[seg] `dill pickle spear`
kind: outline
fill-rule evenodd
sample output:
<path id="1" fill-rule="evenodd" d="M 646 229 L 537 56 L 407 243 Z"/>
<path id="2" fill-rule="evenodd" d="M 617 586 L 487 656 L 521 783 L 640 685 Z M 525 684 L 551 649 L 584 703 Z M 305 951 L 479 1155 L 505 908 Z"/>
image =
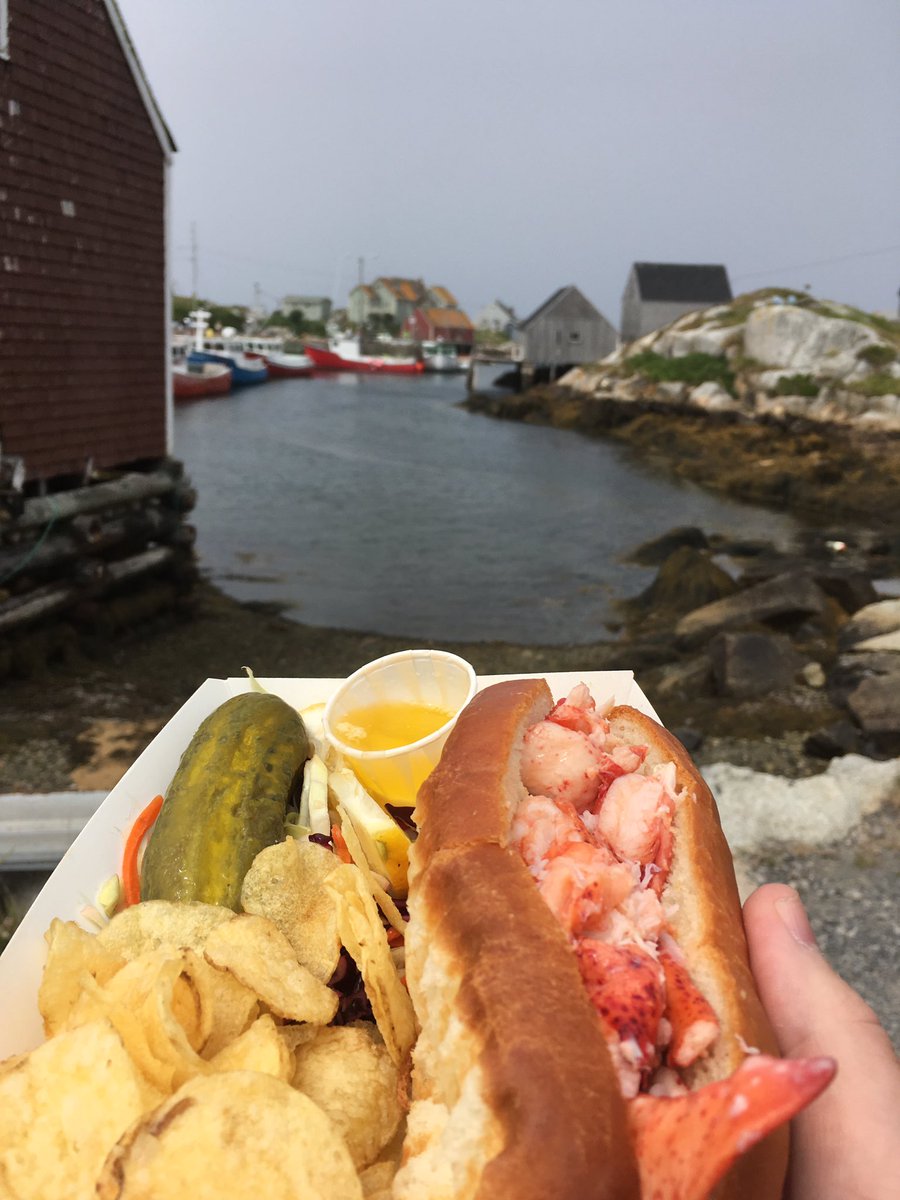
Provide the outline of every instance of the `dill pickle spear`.
<path id="1" fill-rule="evenodd" d="M 298 713 L 276 695 L 251 692 L 229 699 L 202 722 L 183 755 L 149 839 L 141 870 L 141 900 L 201 901 L 240 910 L 241 882 L 258 851 L 284 838 L 284 820 L 290 798 L 298 786 L 310 748 L 306 729 Z"/>

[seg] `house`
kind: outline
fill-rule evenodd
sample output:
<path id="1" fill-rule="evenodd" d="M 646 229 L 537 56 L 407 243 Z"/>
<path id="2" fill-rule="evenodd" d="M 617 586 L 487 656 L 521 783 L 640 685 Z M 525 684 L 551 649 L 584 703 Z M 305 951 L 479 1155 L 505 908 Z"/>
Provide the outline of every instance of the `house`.
<path id="1" fill-rule="evenodd" d="M 298 311 L 305 321 L 323 323 L 327 322 L 331 314 L 332 304 L 330 298 L 319 296 L 299 296 L 291 295 L 283 297 L 280 307 L 281 311 L 288 315 Z"/>
<path id="2" fill-rule="evenodd" d="M 733 300 L 732 293 L 725 266 L 719 265 L 653 263 L 633 263 L 622 299 L 621 336 L 624 341 L 630 341 L 661 328 L 686 313 Z"/>
<path id="3" fill-rule="evenodd" d="M 474 340 L 474 327 L 466 314 L 455 308 L 432 307 L 415 309 L 413 313 L 403 324 L 402 331 L 416 341 L 440 341 L 454 345 L 459 352 L 470 353 Z"/>
<path id="4" fill-rule="evenodd" d="M 374 319 L 390 323 L 398 330 L 417 307 L 425 301 L 426 291 L 423 281 L 394 277 L 379 277 L 371 285 L 359 284 L 350 293 L 347 307 L 351 322 L 361 325 L 372 323 Z"/>
<path id="5" fill-rule="evenodd" d="M 427 306 L 438 308 L 458 309 L 459 305 L 455 297 L 447 288 L 435 285 L 436 286 L 429 286 L 426 290 L 424 299 Z"/>
<path id="6" fill-rule="evenodd" d="M 505 304 L 498 300 L 494 300 L 480 311 L 474 320 L 476 329 L 487 332 L 506 335 L 510 339 L 518 326 L 518 320 L 512 307 Z"/>
<path id="7" fill-rule="evenodd" d="M 172 444 L 166 222 L 169 163 L 176 146 L 154 99 L 114 0 L 81 0 L 76 4 L 57 4 L 47 0 L 0 0 L 0 22 L 8 15 L 7 39 L 0 55 L 0 111 L 2 115 L 0 215 L 3 242 L 0 283 L 0 450 L 22 462 L 26 486 L 55 479 L 87 476 L 91 470 L 163 459 Z"/>
<path id="8" fill-rule="evenodd" d="M 596 361 L 606 356 L 616 348 L 618 341 L 616 330 L 575 285 L 569 285 L 558 289 L 525 320 L 520 323 L 515 340 L 521 345 L 523 362 L 536 368 L 548 368 L 552 377 L 577 364 Z"/>

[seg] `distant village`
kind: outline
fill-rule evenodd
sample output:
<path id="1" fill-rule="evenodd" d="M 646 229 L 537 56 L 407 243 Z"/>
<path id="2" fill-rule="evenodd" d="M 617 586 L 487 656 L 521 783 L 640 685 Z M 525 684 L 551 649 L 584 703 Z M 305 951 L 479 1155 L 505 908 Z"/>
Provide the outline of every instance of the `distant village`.
<path id="1" fill-rule="evenodd" d="M 333 336 L 348 332 L 363 333 L 387 343 L 442 343 L 467 356 L 479 351 L 497 353 L 531 365 L 537 377 L 603 358 L 622 344 L 657 330 L 686 313 L 732 300 L 732 291 L 725 266 L 717 264 L 683 264 L 634 262 L 626 280 L 618 328 L 598 309 L 579 287 L 572 284 L 559 287 L 528 316 L 520 319 L 512 306 L 497 298 L 471 317 L 461 309 L 451 289 L 419 279 L 385 276 L 353 287 L 343 308 L 334 308 L 330 298 L 318 295 L 285 295 L 274 312 L 252 307 L 208 305 L 217 333 L 230 326 L 237 332 L 261 334 L 287 330 L 298 337 Z M 182 296 L 174 314 L 189 324 L 190 300 Z"/>

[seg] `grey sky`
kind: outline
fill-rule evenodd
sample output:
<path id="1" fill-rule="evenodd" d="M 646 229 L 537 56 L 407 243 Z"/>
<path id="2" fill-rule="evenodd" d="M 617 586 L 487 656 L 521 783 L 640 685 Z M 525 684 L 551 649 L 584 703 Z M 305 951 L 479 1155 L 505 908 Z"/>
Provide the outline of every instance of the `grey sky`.
<path id="1" fill-rule="evenodd" d="M 364 255 L 367 274 L 409 275 L 448 286 L 471 313 L 497 296 L 526 314 L 559 285 L 575 282 L 616 325 L 627 271 L 632 260 L 725 262 L 737 291 L 777 283 L 810 287 L 818 295 L 895 313 L 900 273 L 900 7 L 895 0 L 462 0 L 450 5 L 401 0 L 118 0 L 152 86 L 178 145 L 172 188 L 173 275 L 179 291 L 191 291 L 190 223 L 197 222 L 200 292 L 222 301 L 250 303 L 257 282 L 267 305 L 289 292 L 331 294 L 342 304 Z"/>

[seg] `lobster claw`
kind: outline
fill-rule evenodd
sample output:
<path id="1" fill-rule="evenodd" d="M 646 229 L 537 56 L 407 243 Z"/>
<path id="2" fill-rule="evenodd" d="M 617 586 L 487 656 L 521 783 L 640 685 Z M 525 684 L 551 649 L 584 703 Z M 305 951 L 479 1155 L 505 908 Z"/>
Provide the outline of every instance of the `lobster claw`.
<path id="1" fill-rule="evenodd" d="M 730 1077 L 681 1096 L 669 1097 L 639 1096 L 628 1103 L 629 1119 L 640 1172 L 642 1200 L 704 1200 L 735 1160 L 764 1136 L 794 1116 L 821 1093 L 835 1075 L 836 1062 L 829 1058 L 783 1060 L 768 1056 L 749 1056 Z"/>

